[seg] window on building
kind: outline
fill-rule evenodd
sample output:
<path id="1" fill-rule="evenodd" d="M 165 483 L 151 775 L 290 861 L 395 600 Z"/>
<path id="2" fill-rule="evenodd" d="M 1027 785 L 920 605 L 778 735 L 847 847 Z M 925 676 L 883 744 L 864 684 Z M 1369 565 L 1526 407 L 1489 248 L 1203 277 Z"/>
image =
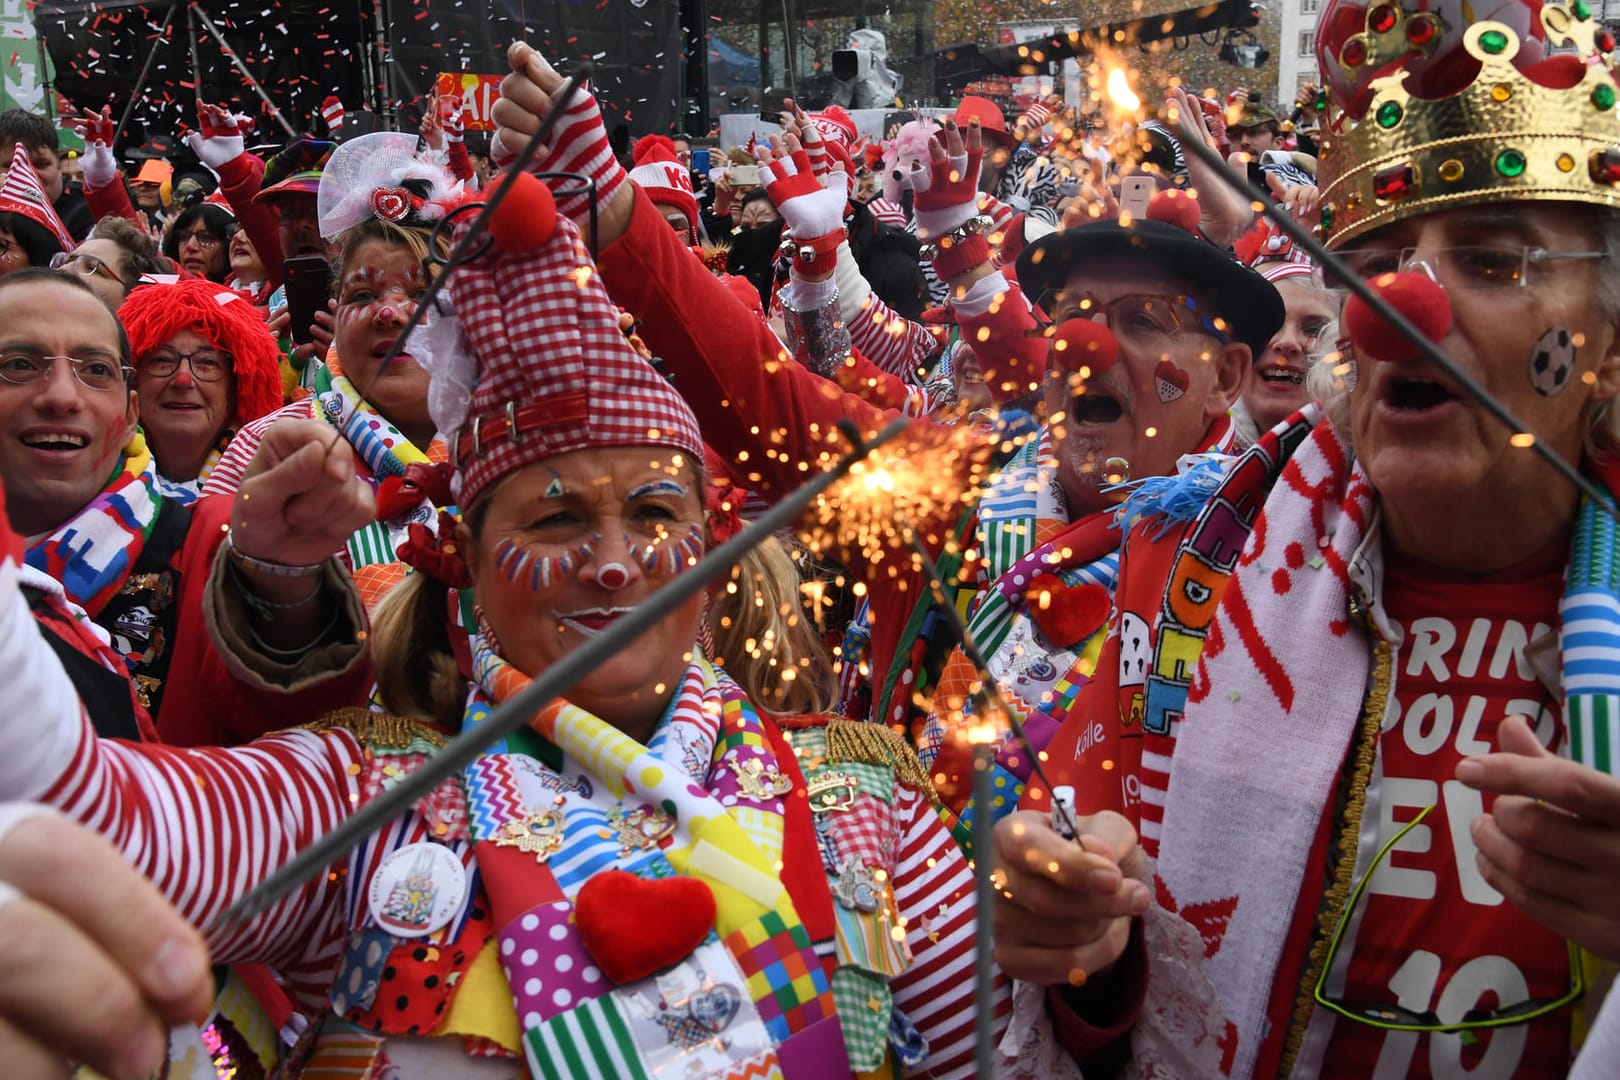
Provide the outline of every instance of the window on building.
<path id="1" fill-rule="evenodd" d="M 1313 55 L 1314 47 L 1314 30 L 1300 32 L 1299 39 L 1299 55 L 1304 56 L 1309 56 Z"/>
<path id="2" fill-rule="evenodd" d="M 1299 9 L 1302 14 L 1315 14 L 1318 10 L 1318 6 L 1319 0 L 1300 0 L 1300 5 Z"/>

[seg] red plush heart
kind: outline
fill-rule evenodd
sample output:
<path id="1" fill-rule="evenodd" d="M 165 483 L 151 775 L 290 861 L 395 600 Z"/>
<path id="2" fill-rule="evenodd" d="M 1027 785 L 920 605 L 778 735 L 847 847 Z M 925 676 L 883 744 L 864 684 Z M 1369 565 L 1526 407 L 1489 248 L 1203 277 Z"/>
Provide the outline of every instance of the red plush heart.
<path id="1" fill-rule="evenodd" d="M 609 870 L 592 876 L 578 892 L 575 903 L 575 920 L 582 942 L 600 970 L 619 986 L 634 982 L 683 960 L 704 941 L 715 922 L 716 908 L 712 891 L 706 883 L 692 878 L 643 879 L 623 870 Z"/>
<path id="2" fill-rule="evenodd" d="M 407 513 L 417 505 L 421 498 L 420 491 L 407 487 L 400 476 L 388 476 L 379 481 L 375 494 L 376 504 L 376 519 L 380 521 L 388 521 Z"/>
<path id="3" fill-rule="evenodd" d="M 1110 610 L 1110 596 L 1104 588 L 1092 584 L 1068 585 L 1055 575 L 1037 574 L 1024 594 L 1030 615 L 1048 641 L 1059 647 L 1071 647 L 1080 644 L 1105 623 Z"/>

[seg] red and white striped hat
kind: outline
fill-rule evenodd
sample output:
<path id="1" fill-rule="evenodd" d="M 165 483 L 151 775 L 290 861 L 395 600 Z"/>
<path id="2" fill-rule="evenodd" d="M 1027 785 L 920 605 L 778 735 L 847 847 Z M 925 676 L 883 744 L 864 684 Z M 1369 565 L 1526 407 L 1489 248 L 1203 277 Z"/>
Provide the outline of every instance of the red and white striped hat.
<path id="1" fill-rule="evenodd" d="M 659 135 L 648 135 L 637 141 L 633 151 L 634 167 L 628 175 L 648 196 L 656 205 L 673 207 L 683 212 L 694 235 L 697 226 L 698 210 L 689 168 L 678 160 L 672 139 Z"/>
<path id="2" fill-rule="evenodd" d="M 610 446 L 663 446 L 678 449 L 701 462 L 703 445 L 696 416 L 666 380 L 627 341 L 589 253 L 571 219 L 556 213 L 549 193 L 537 180 L 514 189 L 490 226 L 494 242 L 481 257 L 455 271 L 450 286 L 456 313 L 476 362 L 476 378 L 467 417 L 451 438 L 460 479 L 459 504 L 468 508 L 496 480 L 513 470 L 573 450 Z M 542 228 L 549 214 L 555 226 Z"/>

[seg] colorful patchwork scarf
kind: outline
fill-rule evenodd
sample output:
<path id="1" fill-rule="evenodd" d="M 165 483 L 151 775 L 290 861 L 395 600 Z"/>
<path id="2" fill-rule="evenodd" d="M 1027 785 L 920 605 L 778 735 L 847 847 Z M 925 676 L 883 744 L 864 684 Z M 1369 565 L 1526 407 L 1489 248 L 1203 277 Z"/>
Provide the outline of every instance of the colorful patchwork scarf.
<path id="1" fill-rule="evenodd" d="M 123 585 L 136 564 L 156 522 L 162 503 L 156 468 L 143 436 L 138 431 L 128 446 L 112 479 L 93 500 L 51 535 L 27 548 L 26 562 L 62 584 L 68 598 L 95 618 Z"/>
<path id="2" fill-rule="evenodd" d="M 467 769 L 469 819 L 477 862 L 499 929 L 500 955 L 514 996 L 531 1073 L 537 1077 L 767 1076 L 816 1077 L 847 1074 L 848 1063 L 828 981 L 779 875 L 783 836 L 782 777 L 759 720 L 740 688 L 700 658 L 690 666 L 651 742 L 645 747 L 600 718 L 563 701 L 553 702 L 531 721 L 531 729 L 497 744 Z M 498 655 L 486 633 L 474 632 L 471 643 L 475 686 L 463 723 L 471 729 L 529 682 Z M 653 961 L 617 986 L 605 974 L 622 966 L 604 954 L 607 948 Z M 717 916 L 691 921 L 690 883 L 707 884 Z M 613 943 L 591 937 L 604 921 L 619 923 Z M 635 880 L 605 876 L 627 870 Z"/>
<path id="3" fill-rule="evenodd" d="M 1334 631 L 1349 618 L 1351 595 L 1377 580 L 1376 493 L 1348 446 L 1328 423 L 1318 423 L 1278 475 L 1275 443 L 1268 437 L 1241 459 L 1182 545 L 1183 556 L 1197 547 L 1206 522 L 1237 521 L 1230 510 L 1265 500 L 1238 535 L 1243 553 L 1209 569 L 1230 579 L 1207 627 L 1188 630 L 1205 642 L 1174 740 L 1148 738 L 1147 750 L 1174 756 L 1157 862 L 1161 902 L 1172 897 L 1171 911 L 1220 910 L 1230 915 L 1214 942 L 1176 917 L 1159 913 L 1164 930 L 1149 929 L 1154 995 L 1136 1038 L 1139 1066 L 1149 1075 L 1155 1065 L 1187 1075 L 1199 1041 L 1188 1018 L 1204 1009 L 1203 1031 L 1219 1033 L 1225 1020 L 1236 1028 L 1230 1075 L 1249 1075 L 1262 1045 L 1271 994 L 1294 995 L 1296 986 L 1277 984 L 1278 969 L 1321 815 L 1334 807 L 1346 751 L 1362 718 L 1370 667 L 1368 634 Z M 1612 775 L 1620 734 L 1620 580 L 1614 558 L 1618 530 L 1609 517 L 1584 499 L 1578 513 L 1561 615 L 1561 665 L 1570 752 L 1576 760 Z M 1229 527 L 1220 551 L 1235 551 Z"/>
<path id="4" fill-rule="evenodd" d="M 443 441 L 436 439 L 425 454 L 363 398 L 342 371 L 333 348 L 315 373 L 311 417 L 324 420 L 338 429 L 367 468 L 373 488 L 404 476 L 407 465 L 444 462 L 448 453 Z M 425 498 L 408 511 L 386 520 L 378 520 L 356 531 L 347 542 L 347 553 L 369 611 L 404 574 L 403 565 L 398 563 L 397 548 L 407 540 L 409 526 L 414 523 L 435 530 L 438 518 L 437 509 Z M 366 567 L 385 568 L 367 574 Z"/>
<path id="5" fill-rule="evenodd" d="M 203 486 L 212 474 L 236 432 L 237 428 L 227 428 L 204 462 L 196 478 L 189 481 L 173 481 L 159 474 L 157 478 L 158 489 L 165 498 L 187 506 L 193 504 L 200 496 Z"/>

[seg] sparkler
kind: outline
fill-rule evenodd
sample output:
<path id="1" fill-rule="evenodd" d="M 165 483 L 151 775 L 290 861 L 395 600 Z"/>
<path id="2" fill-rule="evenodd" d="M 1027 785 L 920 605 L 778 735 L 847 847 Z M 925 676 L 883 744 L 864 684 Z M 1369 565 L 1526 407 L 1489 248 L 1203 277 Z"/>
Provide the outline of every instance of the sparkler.
<path id="1" fill-rule="evenodd" d="M 1177 123 L 1183 149 L 1206 165 L 1222 182 L 1250 199 L 1254 209 L 1267 217 L 1327 273 L 1338 280 L 1400 334 L 1424 358 L 1441 370 L 1455 385 L 1510 431 L 1512 446 L 1531 449 L 1581 493 L 1616 521 L 1620 521 L 1620 513 L 1604 494 L 1526 426 L 1482 386 L 1346 264 L 1315 237 L 1312 230 L 1296 221 L 1288 211 L 1274 203 L 1227 164 L 1188 124 L 1187 117 L 1172 117 Z"/>
<path id="2" fill-rule="evenodd" d="M 985 658 L 944 587 L 943 577 L 909 511 L 922 506 L 940 514 L 963 502 L 976 483 L 958 489 L 952 501 L 936 502 L 917 493 L 932 492 L 939 476 L 949 477 L 953 471 L 935 463 L 932 470 L 905 467 L 904 455 L 894 454 L 889 459 L 872 459 L 840 489 L 844 496 L 838 508 L 843 529 L 833 531 L 831 537 L 879 544 L 878 554 L 898 540 L 911 548 L 913 562 L 926 581 L 936 609 L 942 613 L 981 682 L 971 706 L 977 718 L 967 733 L 974 750 L 973 866 L 977 912 L 975 948 L 975 1022 L 976 1076 L 994 1076 L 993 977 L 994 937 L 988 915 L 993 906 L 995 886 L 992 873 L 992 772 L 1003 720 L 1029 757 L 1035 774 L 1048 791 L 1052 788 L 1035 750 L 1015 712 L 1008 708 Z M 949 445 L 959 445 L 965 453 L 973 443 L 988 451 L 982 437 L 964 424 L 948 432 Z M 862 445 L 859 429 L 847 418 L 839 422 L 840 429 L 856 448 Z M 1073 832 L 1077 831 L 1067 809 L 1054 803 L 1055 811 Z M 982 457 L 975 465 L 975 479 L 982 468 Z"/>
<path id="3" fill-rule="evenodd" d="M 397 778 L 397 782 L 305 849 L 234 903 L 215 920 L 212 929 L 254 917 L 329 868 L 367 836 L 388 825 L 445 780 L 461 771 L 487 748 L 527 724 L 547 704 L 564 695 L 601 664 L 628 647 L 659 622 L 732 569 L 742 555 L 794 521 L 807 507 L 876 449 L 906 429 L 910 421 L 900 416 L 869 439 L 858 440 L 847 455 L 772 507 L 754 523 L 706 555 L 697 565 L 673 578 L 648 599 L 539 676 L 474 729 L 461 733 L 413 772 Z"/>

